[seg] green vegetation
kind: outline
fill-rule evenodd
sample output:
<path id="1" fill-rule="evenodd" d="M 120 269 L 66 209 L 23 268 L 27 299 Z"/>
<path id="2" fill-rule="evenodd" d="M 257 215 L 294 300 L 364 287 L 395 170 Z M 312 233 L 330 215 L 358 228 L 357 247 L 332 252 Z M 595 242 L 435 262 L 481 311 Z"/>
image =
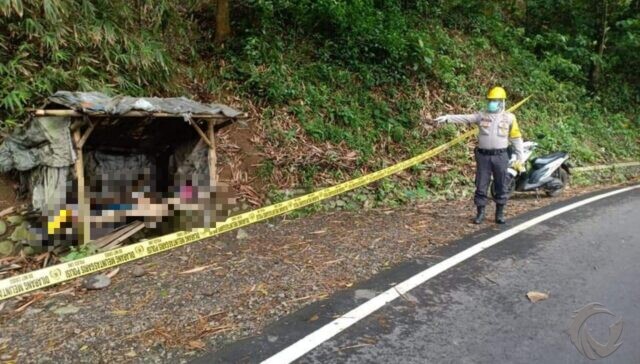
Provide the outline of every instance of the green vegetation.
<path id="1" fill-rule="evenodd" d="M 532 94 L 536 96 L 517 113 L 526 138 L 537 139 L 545 150 L 568 150 L 579 165 L 640 158 L 640 72 L 640 0 L 619 0 L 508 0 L 495 1 L 473 0 L 236 0 L 230 2 L 231 35 L 216 36 L 217 22 L 216 1 L 122 0 L 0 0 L 0 115 L 10 127 L 26 107 L 38 104 L 44 96 L 58 89 L 94 89 L 133 94 L 173 95 L 188 94 L 206 99 L 221 99 L 230 93 L 259 107 L 267 142 L 286 151 L 304 135 L 316 143 L 329 142 L 359 152 L 354 169 L 306 165 L 295 167 L 299 185 L 308 187 L 316 183 L 315 174 L 339 175 L 364 173 L 415 154 L 451 138 L 460 131 L 453 126 L 435 130 L 429 120 L 442 112 L 467 112 L 482 107 L 486 88 L 499 83 L 508 90 L 512 102 Z M 424 195 L 428 189 L 446 189 L 452 181 L 469 182 L 468 176 L 415 168 L 411 172 L 425 177 L 424 183 L 405 195 Z M 460 169 L 469 164 L 468 148 L 458 146 L 439 159 Z M 268 160 L 259 170 L 259 177 L 268 181 L 279 166 Z M 294 121 L 301 131 L 282 120 Z"/>
<path id="2" fill-rule="evenodd" d="M 90 242 L 81 246 L 71 246 L 69 251 L 66 255 L 61 257 L 61 261 L 66 262 L 72 261 L 74 260 L 83 259 L 94 254 L 98 252 L 97 248 Z"/>
<path id="3" fill-rule="evenodd" d="M 173 86 L 171 77 L 181 59 L 175 56 L 176 46 L 185 43 L 180 41 L 185 34 L 184 21 L 173 1 L 134 2 L 125 0 L 76 1 L 72 0 L 0 0 L 0 118 L 10 125 L 19 118 L 25 107 L 39 104 L 43 98 L 60 89 L 117 92 L 135 95 L 155 94 L 179 89 Z"/>

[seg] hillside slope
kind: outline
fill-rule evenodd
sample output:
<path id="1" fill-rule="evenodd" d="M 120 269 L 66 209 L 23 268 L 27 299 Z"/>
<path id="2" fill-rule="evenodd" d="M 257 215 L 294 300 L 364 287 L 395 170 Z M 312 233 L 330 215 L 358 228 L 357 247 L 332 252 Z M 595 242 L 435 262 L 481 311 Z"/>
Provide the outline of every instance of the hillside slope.
<path id="1" fill-rule="evenodd" d="M 532 94 L 534 98 L 517 113 L 526 138 L 540 141 L 543 150 L 568 150 L 578 165 L 640 158 L 640 80 L 636 71 L 640 65 L 640 11 L 638 1 L 626 2 L 603 1 L 606 12 L 590 2 L 539 1 L 421 1 L 243 0 L 232 3 L 231 14 L 233 36 L 223 44 L 214 42 L 215 5 L 195 0 L 178 4 L 164 0 L 145 1 L 132 5 L 126 1 L 107 2 L 19 1 L 0 4 L 1 41 L 8 46 L 0 48 L 0 114 L 6 119 L 2 127 L 9 128 L 19 121 L 23 110 L 56 89 L 95 89 L 139 95 L 189 95 L 204 101 L 221 101 L 246 109 L 253 115 L 247 129 L 229 133 L 229 149 L 248 144 L 243 153 L 223 153 L 222 168 L 237 187 L 253 185 L 261 193 L 280 188 L 313 187 L 335 183 L 398 161 L 446 141 L 462 131 L 452 126 L 436 129 L 431 119 L 444 112 L 468 112 L 483 107 L 486 88 L 498 84 L 508 89 L 511 103 Z M 397 190 L 396 183 L 418 194 L 438 193 L 453 186 L 467 186 L 471 184 L 472 164 L 469 144 L 455 149 L 394 181 L 381 182 L 378 195 Z"/>

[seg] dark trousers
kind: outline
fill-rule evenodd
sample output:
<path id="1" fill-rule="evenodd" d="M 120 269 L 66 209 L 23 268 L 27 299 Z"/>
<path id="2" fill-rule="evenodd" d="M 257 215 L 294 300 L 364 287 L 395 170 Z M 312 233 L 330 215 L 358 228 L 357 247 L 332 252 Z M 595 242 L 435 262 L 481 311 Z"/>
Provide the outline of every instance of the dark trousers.
<path id="1" fill-rule="evenodd" d="M 487 193 L 491 178 L 493 176 L 496 192 L 494 200 L 496 204 L 503 205 L 507 204 L 509 180 L 511 177 L 507 171 L 509 160 L 507 152 L 491 155 L 481 154 L 476 150 L 475 154 L 477 166 L 476 167 L 476 177 L 475 182 L 476 188 L 474 202 L 476 206 L 486 206 L 488 198 Z"/>

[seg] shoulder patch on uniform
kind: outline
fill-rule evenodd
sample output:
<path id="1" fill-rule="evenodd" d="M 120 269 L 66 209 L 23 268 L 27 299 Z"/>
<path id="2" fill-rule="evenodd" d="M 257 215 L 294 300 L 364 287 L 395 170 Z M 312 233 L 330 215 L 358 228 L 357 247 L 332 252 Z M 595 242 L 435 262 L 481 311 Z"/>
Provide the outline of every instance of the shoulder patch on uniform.
<path id="1" fill-rule="evenodd" d="M 517 121 L 514 116 L 513 120 L 510 127 L 509 138 L 514 139 L 518 138 L 522 138 L 522 134 L 521 132 L 518 124 Z"/>

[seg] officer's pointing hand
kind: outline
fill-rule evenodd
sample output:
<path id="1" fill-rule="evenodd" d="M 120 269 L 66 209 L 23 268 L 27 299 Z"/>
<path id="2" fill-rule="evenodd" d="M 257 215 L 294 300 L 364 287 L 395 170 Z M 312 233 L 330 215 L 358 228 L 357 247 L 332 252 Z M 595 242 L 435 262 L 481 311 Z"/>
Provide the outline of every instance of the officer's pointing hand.
<path id="1" fill-rule="evenodd" d="M 439 126 L 440 125 L 447 123 L 448 119 L 447 116 L 440 116 L 435 119 L 435 120 Z"/>

